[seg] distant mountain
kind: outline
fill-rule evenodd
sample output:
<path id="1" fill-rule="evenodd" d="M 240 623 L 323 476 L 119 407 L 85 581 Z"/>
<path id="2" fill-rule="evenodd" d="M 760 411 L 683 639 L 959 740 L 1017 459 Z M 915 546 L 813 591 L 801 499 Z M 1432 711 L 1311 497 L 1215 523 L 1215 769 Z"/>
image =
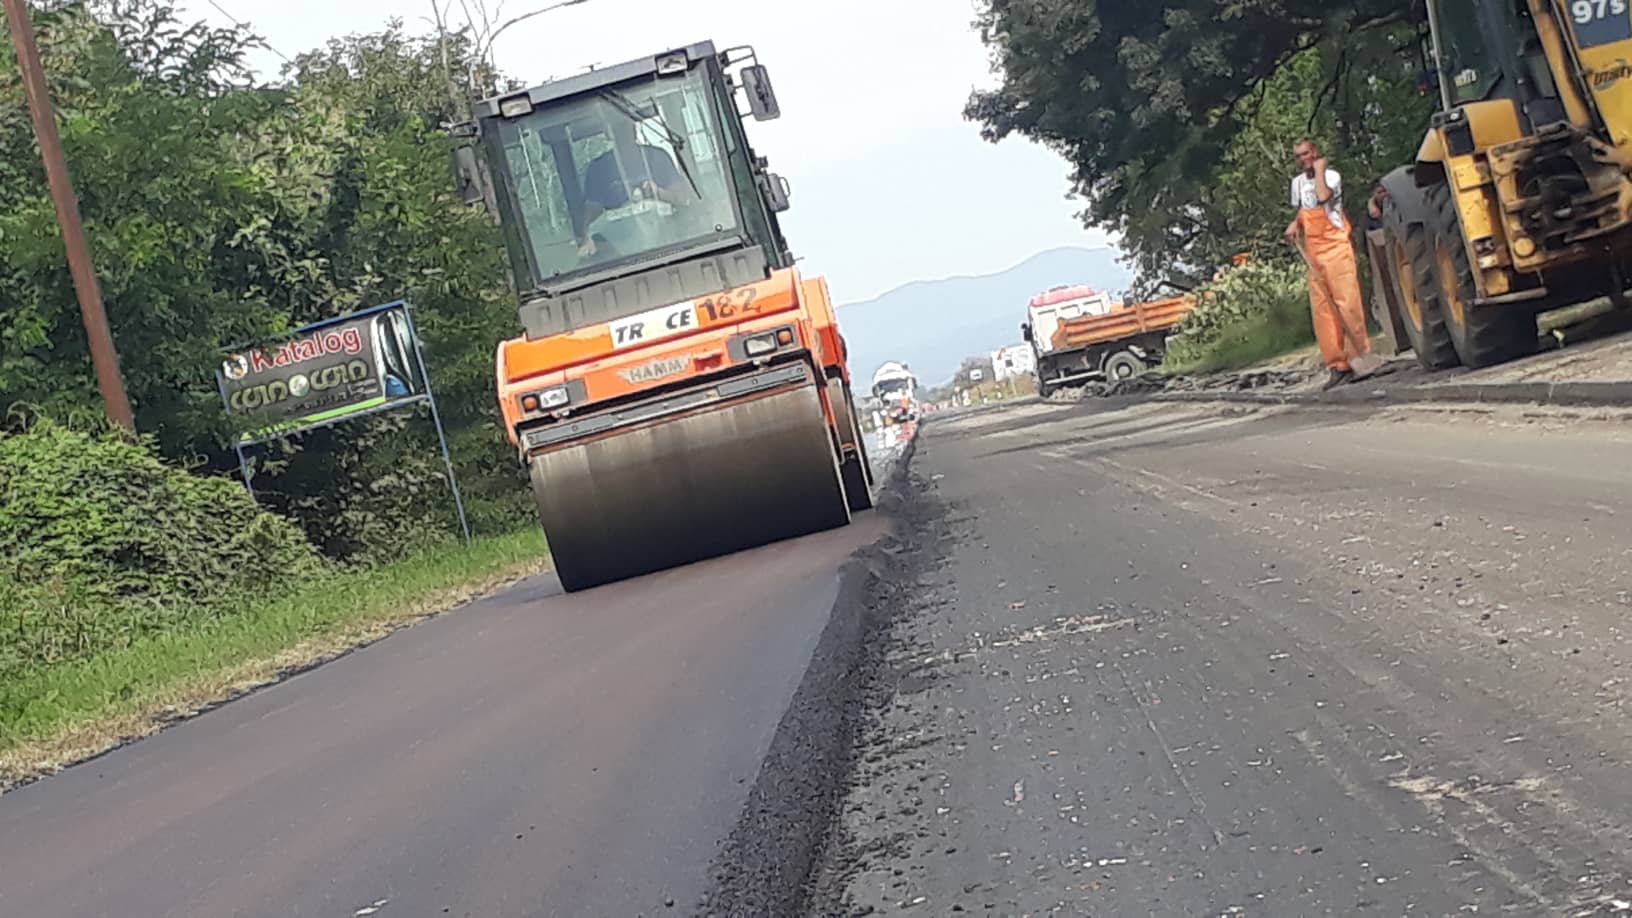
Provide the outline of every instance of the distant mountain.
<path id="1" fill-rule="evenodd" d="M 1121 291 L 1131 283 L 1131 275 L 1118 261 L 1113 249 L 1068 247 L 1042 252 L 1005 271 L 989 275 L 914 282 L 870 300 L 839 306 L 839 320 L 851 353 L 851 367 L 859 381 L 858 394 L 865 390 L 874 370 L 887 359 L 908 363 L 925 387 L 949 382 L 963 359 L 1022 341 L 1019 330 L 1030 297 L 1051 287 L 1068 284 L 1085 284 L 1108 291 Z"/>

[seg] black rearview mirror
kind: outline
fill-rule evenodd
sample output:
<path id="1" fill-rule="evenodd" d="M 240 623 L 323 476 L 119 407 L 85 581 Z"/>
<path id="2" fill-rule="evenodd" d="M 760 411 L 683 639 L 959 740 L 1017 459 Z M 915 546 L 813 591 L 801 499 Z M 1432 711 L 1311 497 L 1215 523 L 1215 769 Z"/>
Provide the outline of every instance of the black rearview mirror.
<path id="1" fill-rule="evenodd" d="M 1021 323 L 1021 331 L 1024 340 L 1029 343 L 1033 341 L 1033 335 L 1031 327 L 1029 323 Z"/>
<path id="2" fill-rule="evenodd" d="M 741 76 L 743 86 L 747 93 L 751 111 L 754 118 L 760 121 L 773 120 L 780 117 L 780 110 L 765 65 L 753 64 L 742 69 Z"/>
<path id="3" fill-rule="evenodd" d="M 476 149 L 468 145 L 454 148 L 452 152 L 452 166 L 456 193 L 461 201 L 466 204 L 477 204 L 485 201 Z"/>
<path id="4" fill-rule="evenodd" d="M 791 205 L 791 189 L 786 179 L 778 174 L 766 172 L 760 177 L 760 185 L 766 201 L 767 207 L 774 213 L 781 213 L 787 211 Z"/>

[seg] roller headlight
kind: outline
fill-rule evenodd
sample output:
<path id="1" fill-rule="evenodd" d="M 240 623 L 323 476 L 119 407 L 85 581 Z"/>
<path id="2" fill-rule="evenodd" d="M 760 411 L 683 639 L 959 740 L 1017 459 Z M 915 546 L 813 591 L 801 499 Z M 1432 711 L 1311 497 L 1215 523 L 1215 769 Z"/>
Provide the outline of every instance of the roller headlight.
<path id="1" fill-rule="evenodd" d="M 771 353 L 778 349 L 778 344 L 775 333 L 766 333 L 745 338 L 743 343 L 746 354 L 751 357 L 756 357 Z"/>
<path id="2" fill-rule="evenodd" d="M 658 75 L 669 76 L 684 73 L 689 67 L 689 61 L 685 51 L 675 51 L 656 57 L 655 62 L 655 68 Z"/>
<path id="3" fill-rule="evenodd" d="M 516 95 L 500 100 L 499 109 L 501 116 L 508 119 L 524 116 L 531 113 L 534 107 L 529 96 L 525 93 Z"/>

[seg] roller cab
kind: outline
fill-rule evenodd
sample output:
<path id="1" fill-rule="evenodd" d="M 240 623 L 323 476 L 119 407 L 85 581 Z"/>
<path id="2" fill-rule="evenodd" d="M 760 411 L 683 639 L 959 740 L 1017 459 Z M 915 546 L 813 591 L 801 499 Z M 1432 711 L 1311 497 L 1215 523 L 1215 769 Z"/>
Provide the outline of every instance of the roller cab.
<path id="1" fill-rule="evenodd" d="M 750 147 L 743 121 L 780 115 L 767 75 L 747 48 L 721 52 L 705 42 L 480 102 L 455 155 L 455 176 L 467 201 L 487 203 L 503 228 L 519 296 L 520 336 L 500 343 L 496 357 L 497 397 L 507 434 L 529 476 L 557 572 L 566 590 L 582 589 L 848 523 L 853 510 L 870 506 L 870 473 L 854 415 L 845 350 L 824 279 L 799 273 L 776 218 L 788 205 L 787 186 Z"/>

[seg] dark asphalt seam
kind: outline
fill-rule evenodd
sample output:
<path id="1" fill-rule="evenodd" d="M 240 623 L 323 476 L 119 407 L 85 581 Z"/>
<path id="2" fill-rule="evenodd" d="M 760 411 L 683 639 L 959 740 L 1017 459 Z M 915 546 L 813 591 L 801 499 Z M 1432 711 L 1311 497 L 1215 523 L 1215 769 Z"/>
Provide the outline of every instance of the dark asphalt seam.
<path id="1" fill-rule="evenodd" d="M 1632 381 L 1564 381 L 1559 382 L 1501 383 L 1452 383 L 1404 386 L 1368 386 L 1363 382 L 1323 392 L 1201 391 L 1156 393 L 1088 399 L 1083 402 L 1151 401 L 1188 403 L 1221 402 L 1268 405 L 1333 405 L 1446 403 L 1532 404 L 1579 407 L 1632 406 Z"/>
<path id="2" fill-rule="evenodd" d="M 739 820 L 710 868 L 710 890 L 696 907 L 695 915 L 770 918 L 805 915 L 817 864 L 821 863 L 839 820 L 848 780 L 856 764 L 867 689 L 884 658 L 883 641 L 905 589 L 915 578 L 905 568 L 911 558 L 895 532 L 853 556 L 843 567 L 838 598 L 809 665 L 775 733 Z M 915 440 L 906 446 L 879 495 L 877 508 L 899 527 L 912 508 L 910 466 Z"/>
<path id="3" fill-rule="evenodd" d="M 1123 666 L 1113 658 L 1112 665 L 1118 676 L 1123 690 L 1133 703 L 1155 741 L 1172 773 L 1190 799 L 1193 811 L 1198 821 L 1203 824 L 1211 835 L 1217 848 L 1222 848 L 1225 843 L 1224 835 L 1215 822 L 1207 815 L 1207 803 L 1179 762 L 1171 744 L 1159 729 L 1146 701 L 1135 688 Z M 1108 696 L 1114 692 L 1097 666 L 1093 671 Z"/>
<path id="4" fill-rule="evenodd" d="M 879 660 L 871 669 L 859 703 L 860 715 L 851 770 L 842 780 L 846 814 L 837 814 L 810 882 L 802 916 L 809 918 L 859 917 L 874 914 L 875 906 L 858 903 L 854 897 L 858 878 L 886 863 L 905 863 L 947 844 L 947 831 L 927 824 L 925 799 L 914 794 L 886 813 L 860 801 L 867 790 L 923 780 L 922 761 L 916 754 L 944 744 L 947 738 L 935 722 L 916 718 L 916 726 L 906 727 L 892 716 L 892 709 L 903 696 L 932 692 L 942 680 L 948 664 L 932 656 L 912 627 L 917 617 L 942 607 L 947 598 L 933 574 L 949 560 L 952 545 L 967 536 L 971 518 L 954 519 L 954 509 L 941 499 L 933 482 L 913 473 L 906 503 L 898 511 L 903 538 L 899 551 L 887 629 L 874 639 Z M 854 831 L 857 806 L 888 822 L 872 825 L 864 838 Z"/>

